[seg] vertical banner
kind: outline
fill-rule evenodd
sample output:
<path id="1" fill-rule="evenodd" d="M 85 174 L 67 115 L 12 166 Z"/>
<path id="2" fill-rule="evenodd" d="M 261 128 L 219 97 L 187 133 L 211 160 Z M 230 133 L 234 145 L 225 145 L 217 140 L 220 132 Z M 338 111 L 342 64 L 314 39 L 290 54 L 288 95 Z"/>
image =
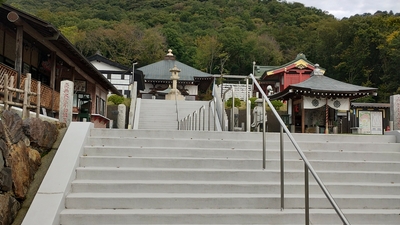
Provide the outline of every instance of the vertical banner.
<path id="1" fill-rule="evenodd" d="M 393 121 L 393 130 L 400 130 L 400 95 L 392 95 L 394 96 L 390 96 L 390 121 Z"/>
<path id="2" fill-rule="evenodd" d="M 65 123 L 68 127 L 71 122 L 72 120 L 72 115 L 73 105 L 72 107 L 73 101 L 73 95 L 74 85 L 72 81 L 64 80 L 62 82 L 61 80 L 60 93 L 60 98 L 59 121 Z"/>

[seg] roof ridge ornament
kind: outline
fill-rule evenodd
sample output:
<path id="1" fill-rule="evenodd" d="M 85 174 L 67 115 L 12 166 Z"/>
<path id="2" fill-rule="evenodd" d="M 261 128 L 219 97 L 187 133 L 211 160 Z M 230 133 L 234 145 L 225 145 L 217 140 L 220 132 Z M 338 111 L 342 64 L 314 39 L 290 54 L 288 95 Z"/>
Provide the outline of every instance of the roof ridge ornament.
<path id="1" fill-rule="evenodd" d="M 310 75 L 311 76 L 322 76 L 324 75 L 323 71 L 319 68 L 319 64 L 316 64 L 314 65 L 315 69 L 313 71 Z"/>
<path id="2" fill-rule="evenodd" d="M 168 56 L 173 56 L 172 51 L 172 49 L 168 49 L 167 57 Z"/>
<path id="3" fill-rule="evenodd" d="M 175 60 L 175 56 L 172 54 L 172 50 L 170 49 L 168 49 L 168 53 L 165 55 L 164 59 L 167 60 Z"/>

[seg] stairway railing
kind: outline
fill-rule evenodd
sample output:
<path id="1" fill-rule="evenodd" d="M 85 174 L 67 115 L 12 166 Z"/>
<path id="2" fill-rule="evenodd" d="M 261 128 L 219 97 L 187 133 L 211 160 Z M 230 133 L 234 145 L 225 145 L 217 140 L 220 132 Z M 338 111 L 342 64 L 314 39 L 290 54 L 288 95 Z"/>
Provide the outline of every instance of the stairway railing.
<path id="1" fill-rule="evenodd" d="M 266 102 L 271 109 L 274 115 L 279 122 L 281 127 L 280 130 L 280 167 L 281 189 L 281 209 L 284 210 L 284 155 L 283 150 L 284 144 L 283 131 L 285 131 L 288 137 L 294 146 L 300 156 L 304 162 L 304 166 L 305 192 L 305 224 L 309 225 L 310 221 L 309 212 L 309 180 L 308 176 L 310 172 L 311 173 L 321 189 L 340 218 L 345 225 L 351 224 L 349 222 L 322 181 L 318 175 L 294 138 L 277 112 L 269 99 L 252 73 L 250 76 L 253 81 L 253 83 L 262 95 L 263 99 L 264 107 Z M 265 164 L 266 152 L 265 154 L 266 143 L 265 132 L 263 132 L 263 167 L 265 170 Z M 263 110 L 264 115 L 266 110 Z M 265 118 L 265 115 L 262 116 Z"/>
<path id="2" fill-rule="evenodd" d="M 197 110 L 194 111 L 188 115 L 184 118 L 178 121 L 178 129 L 181 130 L 201 130 L 205 131 L 206 130 L 210 131 L 211 129 L 211 121 L 214 121 L 213 128 L 214 126 L 214 131 L 217 130 L 217 117 L 216 119 L 217 114 L 215 104 L 215 98 L 213 98 L 213 99 L 209 101 L 208 114 L 208 118 L 206 118 L 206 106 L 202 106 Z M 205 127 L 207 123 L 208 127 Z"/>

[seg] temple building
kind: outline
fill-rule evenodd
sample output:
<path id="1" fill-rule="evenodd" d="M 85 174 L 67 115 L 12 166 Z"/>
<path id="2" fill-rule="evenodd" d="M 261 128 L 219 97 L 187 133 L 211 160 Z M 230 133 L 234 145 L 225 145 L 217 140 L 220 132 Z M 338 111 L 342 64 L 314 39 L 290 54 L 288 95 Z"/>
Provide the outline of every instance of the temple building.
<path id="1" fill-rule="evenodd" d="M 109 120 L 106 118 L 107 112 L 106 102 L 108 93 L 119 94 L 117 89 L 79 52 L 59 30 L 49 23 L 6 4 L 0 5 L 0 85 L 4 85 L 4 78 L 6 75 L 14 79 L 14 87 L 21 88 L 25 81 L 27 73 L 30 73 L 32 78 L 31 86 L 36 87 L 37 82 L 41 82 L 41 91 L 40 112 L 54 118 L 59 118 L 60 113 L 60 90 L 61 82 L 65 80 L 71 81 L 74 85 L 72 96 L 67 96 L 73 98 L 74 119 L 79 120 L 86 119 L 94 123 L 96 127 L 104 127 Z M 23 100 L 17 97 L 12 100 L 20 103 Z M 0 98 L 3 98 L 3 94 L 0 89 Z M 30 103 L 35 105 L 35 101 Z"/>
<path id="2" fill-rule="evenodd" d="M 259 83 L 263 90 L 267 93 L 267 88 L 270 84 L 274 93 L 280 92 L 289 86 L 289 85 L 299 83 L 308 79 L 315 68 L 314 63 L 310 62 L 303 53 L 299 53 L 295 59 L 285 64 L 278 66 L 268 66 L 254 65 L 254 73 L 255 77 L 259 80 Z M 320 68 L 320 72 L 324 73 L 326 69 Z"/>
<path id="3" fill-rule="evenodd" d="M 163 60 L 139 68 L 145 75 L 144 79 L 145 83 L 144 91 L 141 92 L 141 97 L 144 99 L 158 98 L 156 99 L 165 99 L 165 97 L 171 89 L 173 82 L 171 78 L 171 69 L 175 68 L 175 67 L 179 69 L 179 79 L 177 79 L 177 89 L 185 98 L 185 100 L 197 100 L 200 93 L 204 93 L 208 90 L 214 79 L 212 75 L 203 72 L 178 61 L 172 53 L 172 50 L 168 50 L 168 52 Z"/>
<path id="4" fill-rule="evenodd" d="M 377 88 L 365 87 L 346 83 L 324 76 L 324 72 L 320 69 L 318 64 L 314 64 L 315 69 L 314 69 L 309 78 L 299 83 L 289 85 L 282 91 L 269 96 L 270 100 L 282 100 L 287 101 L 288 119 L 289 117 L 288 124 L 297 132 L 309 132 L 310 127 L 317 127 L 321 130 L 316 133 L 331 133 L 330 129 L 336 126 L 339 120 L 338 118 L 339 112 L 348 112 L 350 109 L 350 101 L 359 98 L 370 95 L 375 96 L 377 93 Z"/>

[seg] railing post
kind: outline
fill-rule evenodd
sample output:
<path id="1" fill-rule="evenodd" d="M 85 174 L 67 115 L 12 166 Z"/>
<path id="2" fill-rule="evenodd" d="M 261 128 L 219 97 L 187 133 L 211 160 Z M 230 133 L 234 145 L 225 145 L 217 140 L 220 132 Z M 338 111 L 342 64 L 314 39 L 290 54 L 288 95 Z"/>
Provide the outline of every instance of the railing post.
<path id="1" fill-rule="evenodd" d="M 262 112 L 263 111 L 262 115 L 263 127 L 262 126 L 263 132 L 262 131 L 263 138 L 263 169 L 267 168 L 266 167 L 266 131 L 265 133 L 266 129 L 265 112 L 265 101 L 264 97 L 262 97 L 263 103 L 263 108 Z"/>
<path id="2" fill-rule="evenodd" d="M 246 81 L 246 96 L 245 100 L 246 106 L 246 132 L 250 132 L 250 112 L 251 104 L 248 103 L 249 101 L 250 92 L 249 94 L 248 91 L 249 79 L 247 76 Z"/>
<path id="3" fill-rule="evenodd" d="M 214 131 L 218 130 L 217 129 L 217 110 L 216 99 L 214 96 L 213 100 L 214 106 Z M 221 114 L 224 114 L 224 112 L 221 112 Z"/>
<path id="4" fill-rule="evenodd" d="M 205 118 L 206 120 L 205 113 L 205 106 L 203 105 L 200 109 L 203 113 L 203 122 L 202 120 L 203 124 L 203 132 L 205 129 Z"/>
<path id="5" fill-rule="evenodd" d="M 209 101 L 208 117 L 208 131 L 211 131 L 211 113 L 212 107 L 211 106 L 212 100 Z"/>
<path id="6" fill-rule="evenodd" d="M 9 82 L 8 86 L 11 88 L 14 88 L 14 76 L 11 76 Z M 11 104 L 13 101 L 13 97 L 14 97 L 12 93 L 10 92 L 9 91 L 8 100 Z"/>
<path id="7" fill-rule="evenodd" d="M 281 124 L 280 129 L 280 168 L 281 190 L 281 210 L 285 209 L 284 208 L 284 140 L 283 131 L 283 127 Z"/>
<path id="8" fill-rule="evenodd" d="M 233 86 L 231 87 L 232 93 L 232 100 L 231 115 L 231 131 L 234 131 L 234 125 L 235 121 L 233 120 L 235 120 L 234 115 L 235 102 L 234 93 L 234 88 Z"/>
<path id="9" fill-rule="evenodd" d="M 304 163 L 305 181 L 305 214 L 305 224 L 308 225 L 309 225 L 309 192 L 309 169 L 306 163 Z"/>
<path id="10" fill-rule="evenodd" d="M 39 118 L 40 113 L 41 101 L 41 83 L 39 80 L 37 83 L 37 90 L 36 94 L 37 98 L 36 105 L 37 106 L 36 109 L 36 118 Z"/>
<path id="11" fill-rule="evenodd" d="M 29 117 L 29 113 L 28 106 L 29 98 L 28 100 L 30 89 L 29 90 L 30 83 L 30 75 L 28 72 L 26 75 L 27 77 L 25 78 L 24 91 L 23 108 L 22 115 L 22 119 L 30 118 Z"/>
<path id="12" fill-rule="evenodd" d="M 193 125 L 193 129 L 191 130 L 197 130 L 197 120 L 198 116 L 197 115 L 197 111 L 194 111 L 193 114 L 193 122 L 192 120 Z"/>
<path id="13" fill-rule="evenodd" d="M 246 104 L 247 104 L 246 107 L 246 131 L 249 132 L 250 132 L 251 126 L 251 114 L 250 116 L 251 108 L 251 102 L 249 99 Z"/>

